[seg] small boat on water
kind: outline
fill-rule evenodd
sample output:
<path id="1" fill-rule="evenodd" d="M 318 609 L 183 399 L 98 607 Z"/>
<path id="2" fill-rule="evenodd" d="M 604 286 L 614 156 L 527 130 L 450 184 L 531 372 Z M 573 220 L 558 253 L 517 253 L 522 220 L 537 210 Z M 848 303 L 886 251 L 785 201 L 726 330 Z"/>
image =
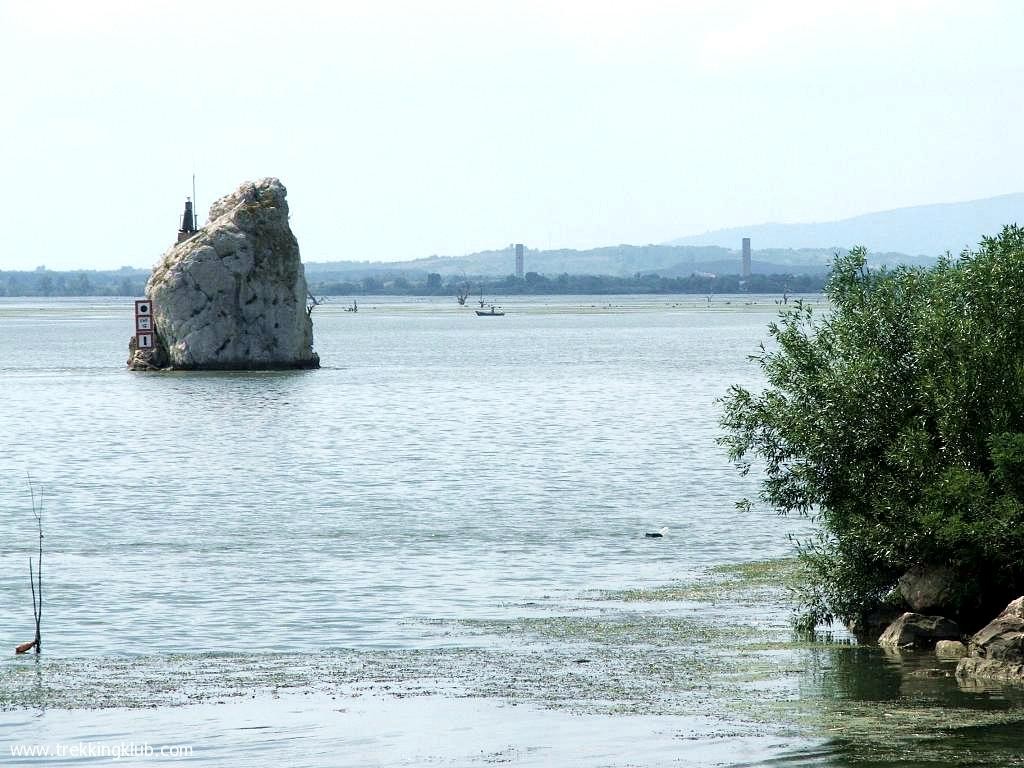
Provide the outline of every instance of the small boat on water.
<path id="1" fill-rule="evenodd" d="M 503 316 L 506 314 L 501 310 L 493 305 L 491 305 L 490 309 L 486 311 L 479 309 L 475 310 L 476 316 Z"/>
<path id="2" fill-rule="evenodd" d="M 353 303 L 351 307 L 347 307 L 343 310 L 346 312 L 358 312 L 358 306 L 356 300 L 353 300 Z"/>

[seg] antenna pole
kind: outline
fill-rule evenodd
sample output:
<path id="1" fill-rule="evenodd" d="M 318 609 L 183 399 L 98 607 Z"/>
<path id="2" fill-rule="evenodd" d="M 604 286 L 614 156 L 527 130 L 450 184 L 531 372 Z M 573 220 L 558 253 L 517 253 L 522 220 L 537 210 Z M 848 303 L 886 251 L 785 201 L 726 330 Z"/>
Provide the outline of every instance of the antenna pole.
<path id="1" fill-rule="evenodd" d="M 192 195 L 193 207 L 193 226 L 198 230 L 197 221 L 197 205 L 195 191 L 195 172 L 192 175 L 193 197 Z"/>

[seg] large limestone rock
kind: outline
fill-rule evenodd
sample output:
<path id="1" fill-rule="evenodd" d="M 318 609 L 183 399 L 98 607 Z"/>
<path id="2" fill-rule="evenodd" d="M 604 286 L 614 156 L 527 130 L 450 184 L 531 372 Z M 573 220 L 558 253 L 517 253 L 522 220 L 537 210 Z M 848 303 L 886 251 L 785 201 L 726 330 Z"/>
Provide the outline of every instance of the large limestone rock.
<path id="1" fill-rule="evenodd" d="M 146 294 L 153 304 L 157 343 L 153 351 L 130 349 L 130 368 L 229 369 L 318 368 L 320 360 L 313 350 L 312 320 L 307 307 L 307 286 L 296 240 L 289 227 L 286 189 L 277 178 L 267 178 L 246 183 L 211 206 L 209 223 L 190 238 L 172 247 L 163 257 L 147 283 Z"/>
<path id="2" fill-rule="evenodd" d="M 879 645 L 890 648 L 915 648 L 932 647 L 940 640 L 955 640 L 960 638 L 960 629 L 955 622 L 940 616 L 927 616 L 907 611 L 894 621 L 883 633 L 879 639 Z"/>

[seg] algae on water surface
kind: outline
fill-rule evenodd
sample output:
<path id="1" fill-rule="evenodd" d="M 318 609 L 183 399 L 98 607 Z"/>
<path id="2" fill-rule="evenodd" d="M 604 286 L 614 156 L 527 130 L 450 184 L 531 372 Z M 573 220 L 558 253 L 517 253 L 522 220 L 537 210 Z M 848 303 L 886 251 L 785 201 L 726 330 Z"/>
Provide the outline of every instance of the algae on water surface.
<path id="1" fill-rule="evenodd" d="M 975 690 L 960 689 L 948 663 L 927 654 L 888 656 L 878 648 L 796 637 L 787 625 L 784 584 L 795 566 L 789 560 L 744 564 L 715 569 L 690 582 L 619 592 L 586 593 L 574 601 L 542 603 L 536 616 L 478 621 L 437 621 L 433 628 L 460 646 L 417 650 L 326 650 L 318 654 L 196 654 L 84 659 L 13 659 L 0 667 L 0 708 L 163 707 L 295 691 L 314 691 L 341 698 L 369 693 L 388 696 L 484 697 L 581 713 L 708 716 L 721 727 L 679 738 L 714 738 L 733 733 L 805 738 L 816 746 L 790 756 L 796 762 L 847 765 L 1019 765 L 1024 721 L 1024 692 L 1000 686 Z"/>

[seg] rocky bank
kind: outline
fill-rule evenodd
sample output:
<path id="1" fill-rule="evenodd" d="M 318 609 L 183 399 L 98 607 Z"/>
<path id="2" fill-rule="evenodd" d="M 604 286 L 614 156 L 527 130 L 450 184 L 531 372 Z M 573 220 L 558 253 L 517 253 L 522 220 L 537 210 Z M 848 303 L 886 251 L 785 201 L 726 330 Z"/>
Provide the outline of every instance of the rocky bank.
<path id="1" fill-rule="evenodd" d="M 879 637 L 876 629 L 886 612 L 876 611 L 872 615 L 863 617 L 852 627 L 862 643 L 876 636 L 878 644 L 892 651 L 933 649 L 940 658 L 959 659 L 955 674 L 963 686 L 975 680 L 992 680 L 1005 682 L 1024 683 L 1024 595 L 1012 601 L 991 621 L 972 635 L 965 636 L 956 622 L 942 615 L 926 615 L 910 611 L 904 612 L 887 624 Z M 904 590 L 905 603 L 940 608 L 942 597 L 956 594 L 947 575 L 931 573 L 926 579 L 902 579 L 900 587 L 915 581 L 915 589 Z M 909 591 L 913 599 L 905 594 Z"/>
<path id="2" fill-rule="evenodd" d="M 307 308 L 308 292 L 297 241 L 288 224 L 289 212 L 284 185 L 275 177 L 242 184 L 236 191 L 216 201 L 210 208 L 209 223 L 190 237 L 170 248 L 155 268 L 146 286 L 146 296 L 152 302 L 156 341 L 153 350 L 141 350 L 130 344 L 128 366 L 133 369 L 235 370 L 319 368 L 319 357 L 313 350 L 312 314 Z"/>
<path id="3" fill-rule="evenodd" d="M 972 636 L 968 648 L 969 656 L 960 660 L 956 672 L 958 678 L 981 678 L 1017 682 L 1024 682 L 1024 596 L 1013 601 L 991 622 Z"/>

